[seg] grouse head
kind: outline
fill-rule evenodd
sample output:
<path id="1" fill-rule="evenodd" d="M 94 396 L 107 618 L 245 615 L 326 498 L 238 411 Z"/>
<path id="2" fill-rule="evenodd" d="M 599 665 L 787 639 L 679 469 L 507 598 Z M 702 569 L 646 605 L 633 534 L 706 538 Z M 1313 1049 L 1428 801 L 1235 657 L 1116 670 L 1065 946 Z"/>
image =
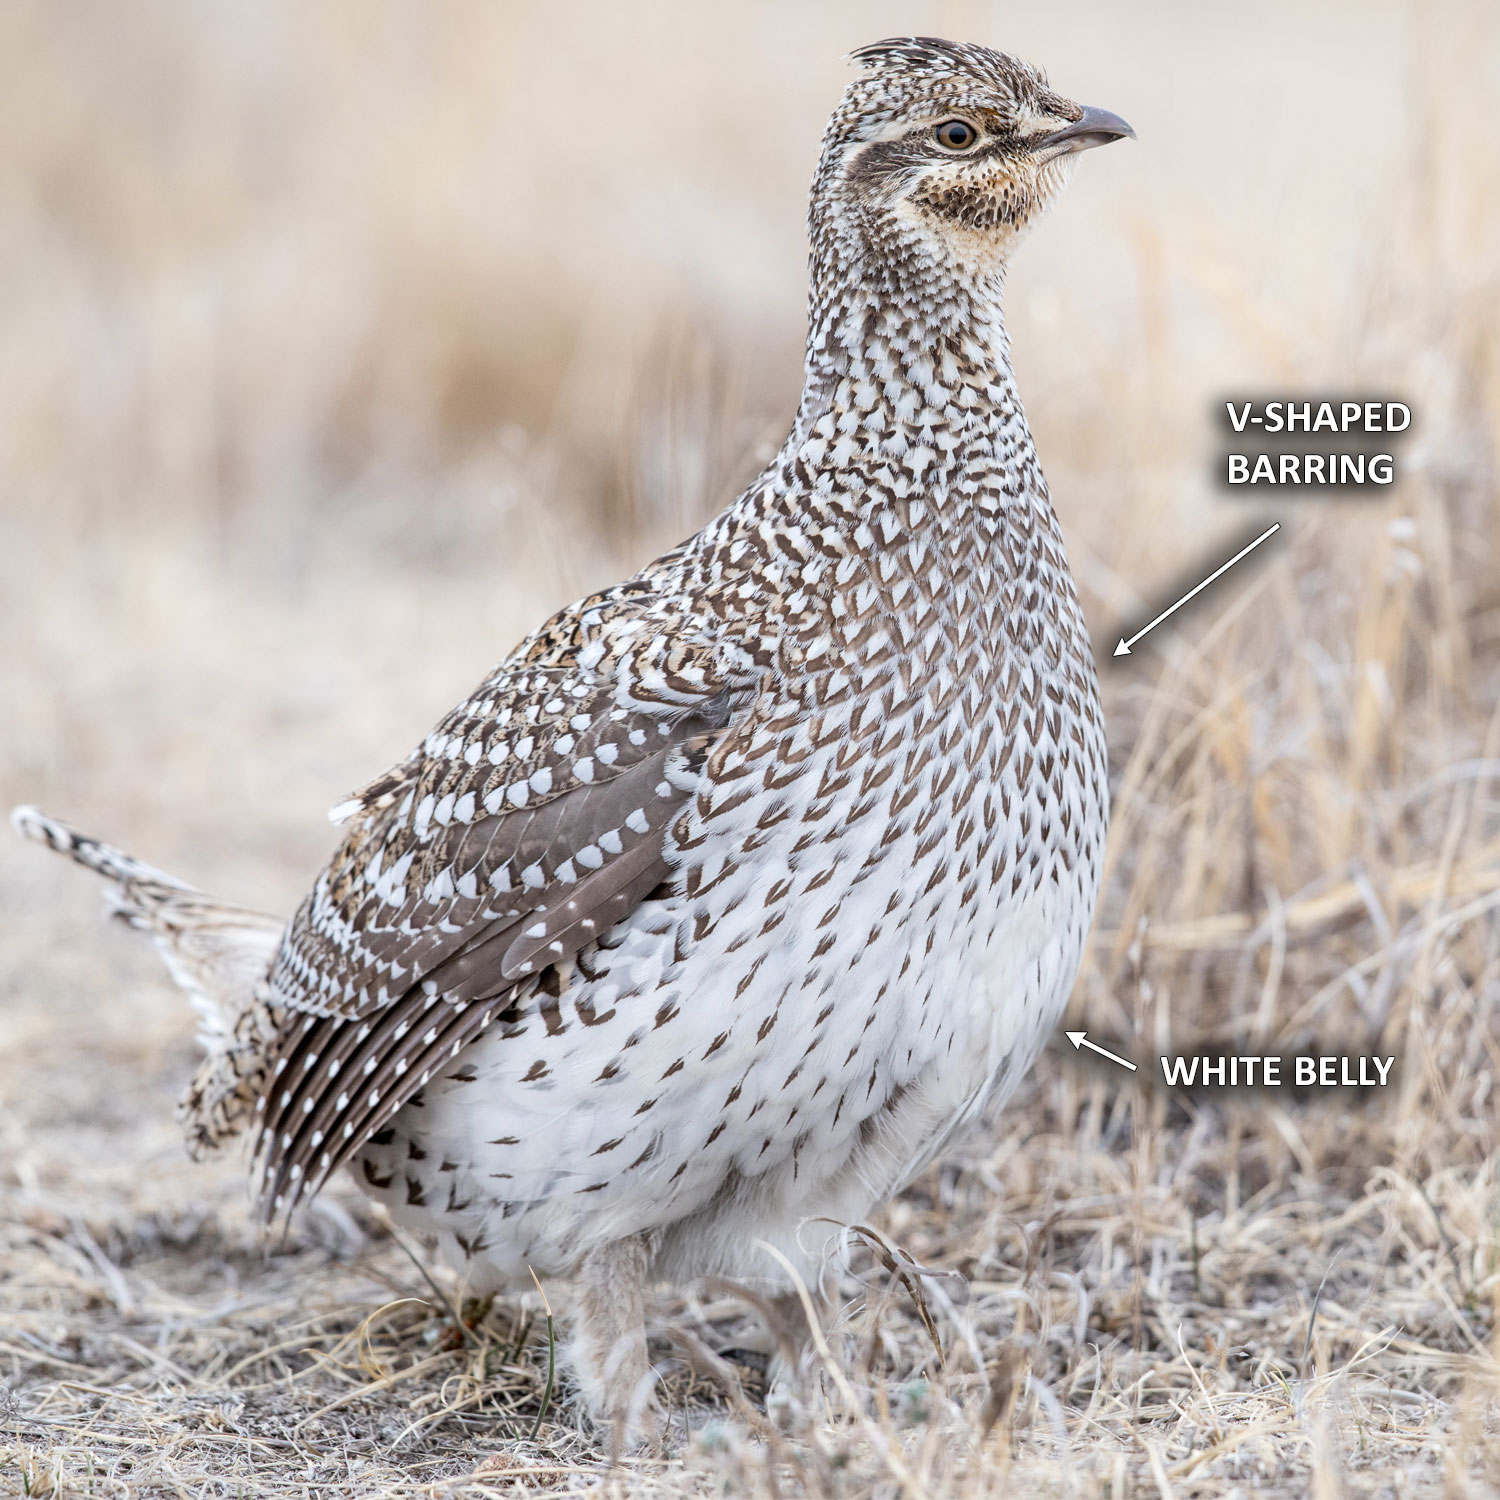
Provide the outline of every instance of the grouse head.
<path id="1" fill-rule="evenodd" d="M 1015 242 L 1061 192 L 1081 151 L 1135 134 L 1126 122 L 1106 110 L 1082 106 L 1051 89 L 1041 71 L 1014 57 L 982 46 L 909 36 L 871 44 L 852 55 L 862 72 L 848 87 L 826 130 L 812 199 L 811 230 L 815 279 L 831 279 L 928 283 L 945 269 L 970 277 L 1001 271 Z"/>

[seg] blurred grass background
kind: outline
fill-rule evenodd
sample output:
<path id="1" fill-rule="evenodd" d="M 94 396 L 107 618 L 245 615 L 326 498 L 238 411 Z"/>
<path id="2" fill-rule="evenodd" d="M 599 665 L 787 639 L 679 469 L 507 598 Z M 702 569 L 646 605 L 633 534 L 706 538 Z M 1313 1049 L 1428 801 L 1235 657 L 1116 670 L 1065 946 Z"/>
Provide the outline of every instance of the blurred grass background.
<path id="1" fill-rule="evenodd" d="M 1500 68 L 1500 16 L 1486 3 L 1028 6 L 922 3 L 577 4 L 10 0 L 0 23 L 0 800 L 37 802 L 221 895 L 288 912 L 333 844 L 325 809 L 409 748 L 542 614 L 669 546 L 728 500 L 778 442 L 800 387 L 806 186 L 851 47 L 896 31 L 966 36 L 1041 62 L 1061 91 L 1125 115 L 1140 139 L 1085 158 L 1069 196 L 1016 258 L 1007 309 L 1021 383 L 1101 656 L 1118 793 L 1108 890 L 1074 1015 L 1125 1046 L 1370 1047 L 1402 1056 L 1399 1094 L 1349 1119 L 1300 1101 L 1280 1115 L 1230 1103 L 1187 1124 L 1160 1099 L 1119 1104 L 1115 1080 L 1045 1059 L 1024 1135 L 1001 1175 L 1018 1201 L 1122 1170 L 1191 1207 L 1195 1280 L 1200 1216 L 1243 1233 L 1242 1204 L 1282 1191 L 1358 1203 L 1373 1171 L 1400 1170 L 1458 1218 L 1410 1233 L 1470 1268 L 1455 1297 L 1487 1307 L 1495 1290 L 1491 1029 L 1497 1013 L 1500 705 L 1500 136 L 1487 114 Z M 187 1067 L 189 1019 L 132 938 L 99 934 L 85 877 L 0 841 L 0 1126 L 22 1195 L 59 1183 L 97 1203 L 146 1162 L 163 1195 L 228 1194 L 234 1179 L 168 1168 L 170 1091 Z M 1416 411 L 1397 486 L 1356 500 L 1232 499 L 1213 481 L 1226 446 L 1218 402 L 1245 393 L 1389 393 Z M 1252 521 L 1281 519 L 1275 552 L 1116 663 L 1112 643 L 1227 555 Z"/>

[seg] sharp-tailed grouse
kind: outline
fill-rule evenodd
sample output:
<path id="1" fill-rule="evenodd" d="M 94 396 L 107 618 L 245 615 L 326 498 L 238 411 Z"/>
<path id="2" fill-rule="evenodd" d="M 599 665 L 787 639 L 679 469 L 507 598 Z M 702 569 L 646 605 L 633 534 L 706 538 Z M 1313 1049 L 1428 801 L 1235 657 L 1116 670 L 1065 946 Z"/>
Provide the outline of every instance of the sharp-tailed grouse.
<path id="1" fill-rule="evenodd" d="M 208 1053 L 181 1110 L 195 1148 L 253 1131 L 269 1209 L 288 1209 L 342 1165 L 403 1224 L 435 1235 L 477 1289 L 525 1284 L 528 1272 L 581 1279 L 573 1357 L 588 1406 L 601 1417 L 641 1421 L 650 1398 L 642 1298 L 649 1279 L 776 1271 L 757 1239 L 806 1268 L 823 1236 L 797 1232 L 811 1215 L 849 1221 L 894 1192 L 1025 1073 L 1067 999 L 1096 898 L 1107 812 L 1105 743 L 1090 643 L 1011 368 L 1000 300 L 1012 247 L 1063 187 L 1079 151 L 1132 133 L 1116 115 L 1072 103 L 1016 58 L 977 46 L 906 37 L 869 46 L 825 133 L 809 207 L 811 290 L 804 395 L 782 449 L 727 511 L 624 583 L 565 608 L 522 644 L 402 762 L 335 809 L 346 837 L 289 925 L 222 904 L 26 808 L 17 825 L 112 879 L 117 912 L 151 934 L 205 1016 Z"/>

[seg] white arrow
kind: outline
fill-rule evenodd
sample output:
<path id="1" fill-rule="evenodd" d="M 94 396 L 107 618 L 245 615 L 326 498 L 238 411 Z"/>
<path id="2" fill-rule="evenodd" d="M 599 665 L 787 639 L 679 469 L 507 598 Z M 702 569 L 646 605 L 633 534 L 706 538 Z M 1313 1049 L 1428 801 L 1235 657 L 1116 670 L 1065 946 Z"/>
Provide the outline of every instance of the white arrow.
<path id="1" fill-rule="evenodd" d="M 1158 625 L 1219 577 L 1278 530 L 1280 523 L 1274 523 L 1266 531 L 1129 639 L 1121 638 L 1112 654 L 1116 657 L 1130 654 L 1131 647 Z"/>
<path id="2" fill-rule="evenodd" d="M 1076 1050 L 1086 1047 L 1098 1054 L 1132 1071 L 1138 1070 L 1136 1064 L 1111 1052 L 1088 1039 L 1085 1031 L 1070 1031 L 1065 1034 Z"/>

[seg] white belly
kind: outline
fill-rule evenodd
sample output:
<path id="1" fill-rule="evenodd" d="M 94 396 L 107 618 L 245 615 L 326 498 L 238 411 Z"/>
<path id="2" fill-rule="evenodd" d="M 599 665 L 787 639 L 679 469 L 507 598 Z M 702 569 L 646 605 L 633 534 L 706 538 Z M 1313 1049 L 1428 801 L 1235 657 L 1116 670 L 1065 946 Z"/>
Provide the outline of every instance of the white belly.
<path id="1" fill-rule="evenodd" d="M 842 736 L 811 752 L 794 781 L 779 788 L 785 815 L 767 827 L 763 798 L 723 814 L 706 798 L 688 835 L 687 892 L 645 905 L 565 977 L 560 996 L 528 1001 L 520 1034 L 489 1031 L 365 1154 L 363 1171 L 402 1222 L 451 1234 L 478 1284 L 519 1280 L 527 1268 L 566 1274 L 593 1243 L 637 1233 L 656 1234 L 664 1275 L 769 1271 L 752 1240 L 769 1239 L 805 1265 L 825 1235 L 797 1233 L 811 1214 L 847 1221 L 896 1189 L 986 1104 L 999 1104 L 1031 1064 L 1068 998 L 1096 897 L 1106 811 L 1102 735 L 1047 707 L 1025 749 L 992 733 L 970 776 L 930 757 L 916 779 L 888 778 L 872 801 L 857 771 L 842 789 L 823 796 Z M 1036 769 L 1046 750 L 1056 758 L 1050 779 Z"/>

